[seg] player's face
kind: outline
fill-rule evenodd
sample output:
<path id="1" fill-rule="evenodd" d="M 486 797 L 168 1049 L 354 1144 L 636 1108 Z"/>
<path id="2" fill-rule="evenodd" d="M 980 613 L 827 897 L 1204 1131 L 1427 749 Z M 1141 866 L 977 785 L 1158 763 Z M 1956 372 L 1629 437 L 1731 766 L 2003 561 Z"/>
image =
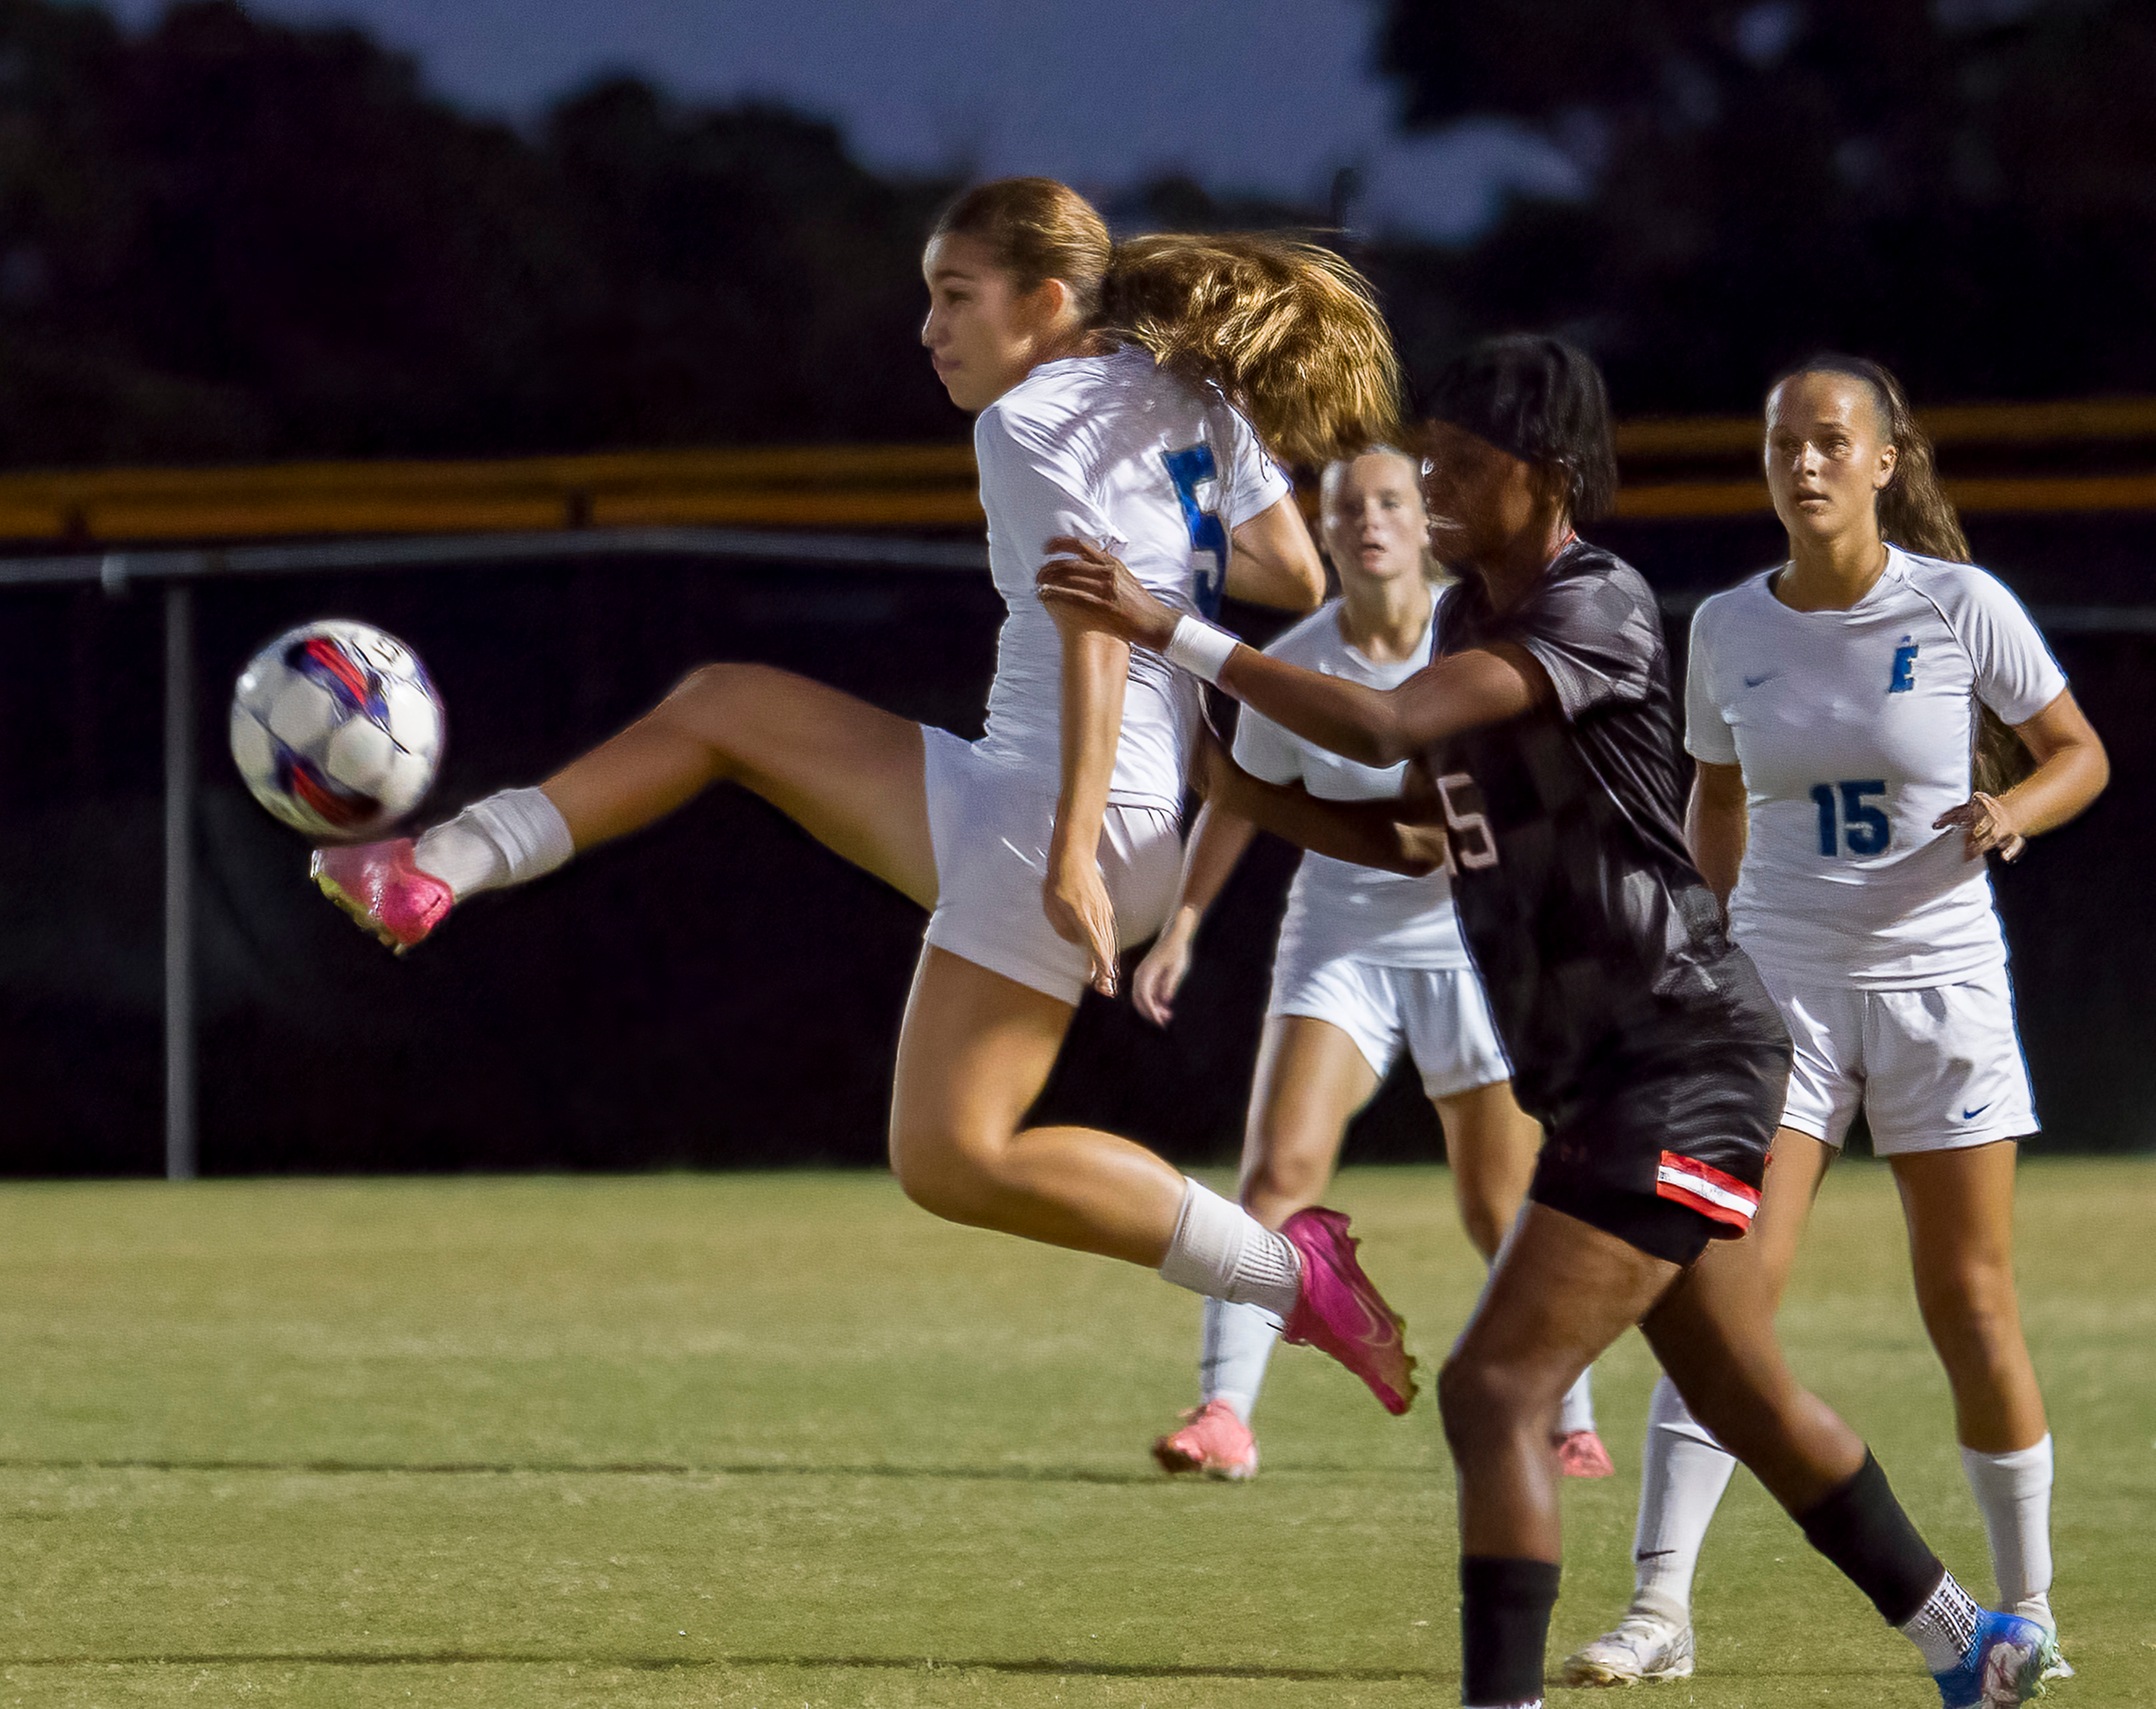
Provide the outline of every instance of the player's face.
<path id="1" fill-rule="evenodd" d="M 1374 452 L 1329 466 L 1322 487 L 1320 522 L 1325 550 L 1345 582 L 1358 577 L 1384 582 L 1422 574 L 1428 523 L 1418 482 L 1418 468 L 1409 458 L 1394 452 Z"/>
<path id="2" fill-rule="evenodd" d="M 1431 424 L 1423 488 L 1429 520 L 1429 544 L 1439 562 L 1456 569 L 1468 569 L 1510 558 L 1520 540 L 1548 529 L 1550 500 L 1535 467 L 1460 429 L 1441 422 Z"/>
<path id="3" fill-rule="evenodd" d="M 979 412 L 1016 385 L 1040 359 L 1056 326 L 1056 314 L 1064 294 L 1053 282 L 1022 293 L 982 240 L 959 233 L 934 237 L 923 254 L 923 274 L 930 292 L 930 308 L 920 334 L 938 376 L 956 406 L 969 412 Z"/>
<path id="4" fill-rule="evenodd" d="M 1832 373 L 1798 374 L 1778 387 L 1768 399 L 1764 462 L 1774 509 L 1793 538 L 1826 540 L 1841 537 L 1855 528 L 1874 526 L 1876 496 L 1891 480 L 1896 458 L 1871 387 L 1855 377 Z"/>

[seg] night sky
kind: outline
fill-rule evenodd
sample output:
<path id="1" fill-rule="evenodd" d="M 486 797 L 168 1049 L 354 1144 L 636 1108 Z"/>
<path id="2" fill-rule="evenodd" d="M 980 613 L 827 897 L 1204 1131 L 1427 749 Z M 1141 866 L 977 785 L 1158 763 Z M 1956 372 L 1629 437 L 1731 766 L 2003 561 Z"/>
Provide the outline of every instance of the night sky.
<path id="1" fill-rule="evenodd" d="M 1508 182 L 1560 193 L 1575 183 L 1564 157 L 1494 123 L 1404 143 L 1390 133 L 1390 91 L 1368 71 L 1372 7 L 1362 0 L 702 0 L 251 0 L 256 13 L 299 19 L 351 18 L 420 58 L 432 83 L 465 104 L 517 116 L 604 70 L 630 68 L 683 95 L 709 99 L 761 93 L 840 122 L 867 162 L 886 166 L 1052 174 L 1101 192 L 1164 169 L 1185 169 L 1215 189 L 1255 188 L 1319 202 L 1334 169 L 1359 164 L 1368 184 L 1354 222 L 1458 239 L 1481 228 Z M 116 9 L 133 23 L 153 19 L 164 0 L 118 0 Z"/>

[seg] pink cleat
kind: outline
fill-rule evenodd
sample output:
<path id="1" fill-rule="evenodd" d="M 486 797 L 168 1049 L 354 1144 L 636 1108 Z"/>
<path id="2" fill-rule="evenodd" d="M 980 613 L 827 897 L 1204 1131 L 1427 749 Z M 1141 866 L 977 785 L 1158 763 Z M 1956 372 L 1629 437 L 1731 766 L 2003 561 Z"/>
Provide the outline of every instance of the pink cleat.
<path id="1" fill-rule="evenodd" d="M 1255 1436 L 1226 1400 L 1216 1399 L 1182 1413 L 1183 1427 L 1155 1441 L 1152 1451 L 1156 1460 L 1168 1474 L 1199 1472 L 1209 1478 L 1230 1481 L 1247 1481 L 1257 1473 L 1259 1457 Z"/>
<path id="2" fill-rule="evenodd" d="M 310 874 L 323 893 L 399 955 L 428 936 L 455 904 L 449 885 L 416 867 L 412 839 L 396 839 L 376 843 L 316 849 L 310 864 Z"/>
<path id="3" fill-rule="evenodd" d="M 1364 1381 L 1391 1414 L 1407 1412 L 1416 1392 L 1413 1358 L 1404 1351 L 1404 1320 L 1392 1310 L 1363 1272 L 1354 1254 L 1359 1242 L 1347 1234 L 1348 1218 L 1339 1212 L 1315 1206 L 1292 1215 L 1279 1231 L 1295 1245 L 1302 1259 L 1297 1302 L 1285 1325 L 1284 1340 L 1312 1345 L 1333 1356 Z"/>
<path id="4" fill-rule="evenodd" d="M 1614 1476 L 1614 1466 L 1597 1432 L 1592 1429 L 1582 1429 L 1560 1434 L 1555 1441 L 1555 1449 L 1562 1475 L 1570 1478 L 1597 1479 Z"/>

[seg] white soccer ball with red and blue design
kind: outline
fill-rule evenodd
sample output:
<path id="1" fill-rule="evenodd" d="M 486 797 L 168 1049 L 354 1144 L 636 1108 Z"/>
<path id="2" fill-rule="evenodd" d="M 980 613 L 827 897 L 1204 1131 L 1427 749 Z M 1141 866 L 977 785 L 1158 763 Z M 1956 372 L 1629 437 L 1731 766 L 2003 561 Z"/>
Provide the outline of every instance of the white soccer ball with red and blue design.
<path id="1" fill-rule="evenodd" d="M 445 722 L 442 704 L 418 656 L 401 642 L 371 624 L 328 619 L 304 625 L 277 637 L 257 653 L 238 678 L 230 715 L 230 747 L 238 770 L 257 801 L 285 824 L 318 841 L 360 841 L 381 834 L 418 806 L 435 779 L 444 747 Z"/>

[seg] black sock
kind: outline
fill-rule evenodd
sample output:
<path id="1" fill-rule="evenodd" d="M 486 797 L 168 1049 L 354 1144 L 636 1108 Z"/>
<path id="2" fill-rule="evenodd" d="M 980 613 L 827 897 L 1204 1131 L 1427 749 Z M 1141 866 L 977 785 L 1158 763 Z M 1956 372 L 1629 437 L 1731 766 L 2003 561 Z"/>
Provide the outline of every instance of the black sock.
<path id="1" fill-rule="evenodd" d="M 1844 1485 L 1797 1519 L 1808 1541 L 1865 1593 L 1888 1623 L 1900 1627 L 1913 1618 L 1939 1584 L 1945 1570 L 1902 1509 L 1878 1463 L 1868 1451 L 1862 1468 Z"/>
<path id="2" fill-rule="evenodd" d="M 1471 1705 L 1510 1705 L 1536 1703 L 1543 1695 L 1543 1667 L 1550 1616 L 1559 1592 L 1560 1565 L 1521 1557 L 1462 1557 L 1460 1563 L 1464 1663 L 1462 1702 Z"/>

